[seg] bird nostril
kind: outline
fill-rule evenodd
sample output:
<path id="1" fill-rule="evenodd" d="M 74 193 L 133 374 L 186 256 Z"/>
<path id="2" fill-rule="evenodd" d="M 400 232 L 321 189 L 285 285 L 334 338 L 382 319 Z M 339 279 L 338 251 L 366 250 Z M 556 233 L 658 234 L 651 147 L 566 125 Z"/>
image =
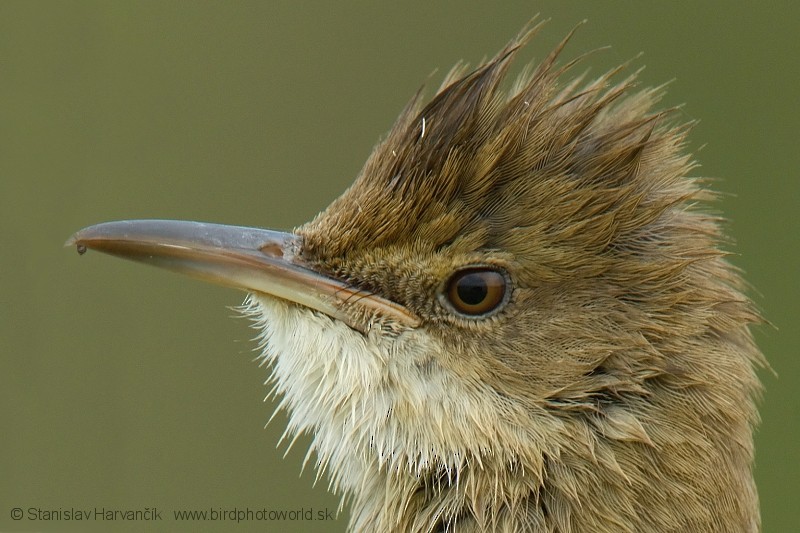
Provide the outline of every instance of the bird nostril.
<path id="1" fill-rule="evenodd" d="M 275 257 L 283 257 L 284 253 L 283 247 L 277 243 L 271 242 L 259 248 L 261 252 L 268 256 Z"/>

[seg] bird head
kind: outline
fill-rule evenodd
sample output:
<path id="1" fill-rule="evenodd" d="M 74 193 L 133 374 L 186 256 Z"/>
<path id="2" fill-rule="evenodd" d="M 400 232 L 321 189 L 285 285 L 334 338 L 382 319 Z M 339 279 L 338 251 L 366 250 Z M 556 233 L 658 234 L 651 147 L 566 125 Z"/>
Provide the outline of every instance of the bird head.
<path id="1" fill-rule="evenodd" d="M 696 166 L 685 148 L 688 125 L 674 123 L 671 112 L 653 111 L 660 90 L 634 90 L 635 75 L 614 82 L 622 67 L 587 82 L 582 76 L 563 84 L 564 73 L 576 62 L 557 63 L 564 41 L 537 66 L 509 84 L 507 73 L 511 60 L 533 32 L 527 30 L 493 58 L 471 71 L 455 67 L 429 104 L 416 95 L 375 150 L 350 188 L 313 220 L 290 233 L 192 223 L 158 221 L 109 223 L 84 229 L 69 242 L 174 269 L 250 291 L 243 311 L 255 320 L 280 403 L 289 413 L 288 436 L 310 433 L 319 473 L 328 472 L 334 487 L 353 500 L 353 529 L 428 530 L 512 527 L 553 530 L 635 531 L 647 525 L 678 527 L 718 523 L 720 515 L 756 527 L 755 491 L 750 472 L 757 383 L 752 364 L 761 360 L 746 325 L 759 319 L 743 292 L 738 272 L 725 261 L 719 219 L 698 206 L 713 198 L 701 179 L 688 176 Z M 733 487 L 747 496 L 712 509 L 703 504 Z M 685 503 L 683 513 L 661 513 L 665 500 L 674 497 Z"/>

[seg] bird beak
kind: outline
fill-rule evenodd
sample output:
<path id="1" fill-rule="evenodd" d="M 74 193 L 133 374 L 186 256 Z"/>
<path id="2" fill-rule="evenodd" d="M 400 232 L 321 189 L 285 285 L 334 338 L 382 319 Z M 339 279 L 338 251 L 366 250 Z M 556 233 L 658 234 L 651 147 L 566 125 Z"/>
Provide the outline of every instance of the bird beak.
<path id="1" fill-rule="evenodd" d="M 384 316 L 411 327 L 418 325 L 419 319 L 403 306 L 374 294 L 369 293 L 318 272 L 304 265 L 296 255 L 302 247 L 302 238 L 298 235 L 256 228 L 242 227 L 196 222 L 164 220 L 130 220 L 104 223 L 84 228 L 76 233 L 66 242 L 67 246 L 75 245 L 81 254 L 90 249 L 168 269 L 210 282 L 276 297 L 316 310 L 337 319 L 362 332 L 366 329 L 364 324 L 356 324 L 352 313 L 345 313 L 346 304 L 356 305 L 369 314 Z"/>

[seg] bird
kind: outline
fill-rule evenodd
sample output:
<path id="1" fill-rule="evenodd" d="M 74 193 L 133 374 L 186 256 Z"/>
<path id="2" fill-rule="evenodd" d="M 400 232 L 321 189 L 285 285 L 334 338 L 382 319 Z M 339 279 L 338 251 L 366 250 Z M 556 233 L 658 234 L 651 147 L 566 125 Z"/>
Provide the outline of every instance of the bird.
<path id="1" fill-rule="evenodd" d="M 349 509 L 351 531 L 474 532 L 751 532 L 761 530 L 757 489 L 753 478 L 754 432 L 762 387 L 756 372 L 767 364 L 750 330 L 764 321 L 739 270 L 729 262 L 724 220 L 712 207 L 718 196 L 706 178 L 694 175 L 698 165 L 687 145 L 692 126 L 674 108 L 658 109 L 665 88 L 640 88 L 628 62 L 595 77 L 571 72 L 591 54 L 561 60 L 574 29 L 546 57 L 515 75 L 508 74 L 512 61 L 543 25 L 534 19 L 497 54 L 473 67 L 457 63 L 428 102 L 418 90 L 372 153 L 350 187 L 310 221 L 288 232 L 187 221 L 143 220 L 108 222 L 79 230 L 66 244 L 159 266 L 248 292 L 241 311 L 253 320 L 279 408 L 288 414 L 286 436 L 311 435 L 309 457 Z"/>

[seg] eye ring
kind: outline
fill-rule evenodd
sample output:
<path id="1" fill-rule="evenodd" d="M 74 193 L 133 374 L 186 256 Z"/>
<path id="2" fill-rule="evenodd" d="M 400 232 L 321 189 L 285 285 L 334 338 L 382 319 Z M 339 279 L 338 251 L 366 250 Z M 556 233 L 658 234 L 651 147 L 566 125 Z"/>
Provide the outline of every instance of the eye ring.
<path id="1" fill-rule="evenodd" d="M 492 314 L 501 308 L 508 300 L 510 284 L 507 273 L 496 268 L 485 266 L 473 266 L 458 270 L 449 277 L 440 293 L 440 300 L 452 311 L 461 316 L 472 318 L 483 318 Z"/>

